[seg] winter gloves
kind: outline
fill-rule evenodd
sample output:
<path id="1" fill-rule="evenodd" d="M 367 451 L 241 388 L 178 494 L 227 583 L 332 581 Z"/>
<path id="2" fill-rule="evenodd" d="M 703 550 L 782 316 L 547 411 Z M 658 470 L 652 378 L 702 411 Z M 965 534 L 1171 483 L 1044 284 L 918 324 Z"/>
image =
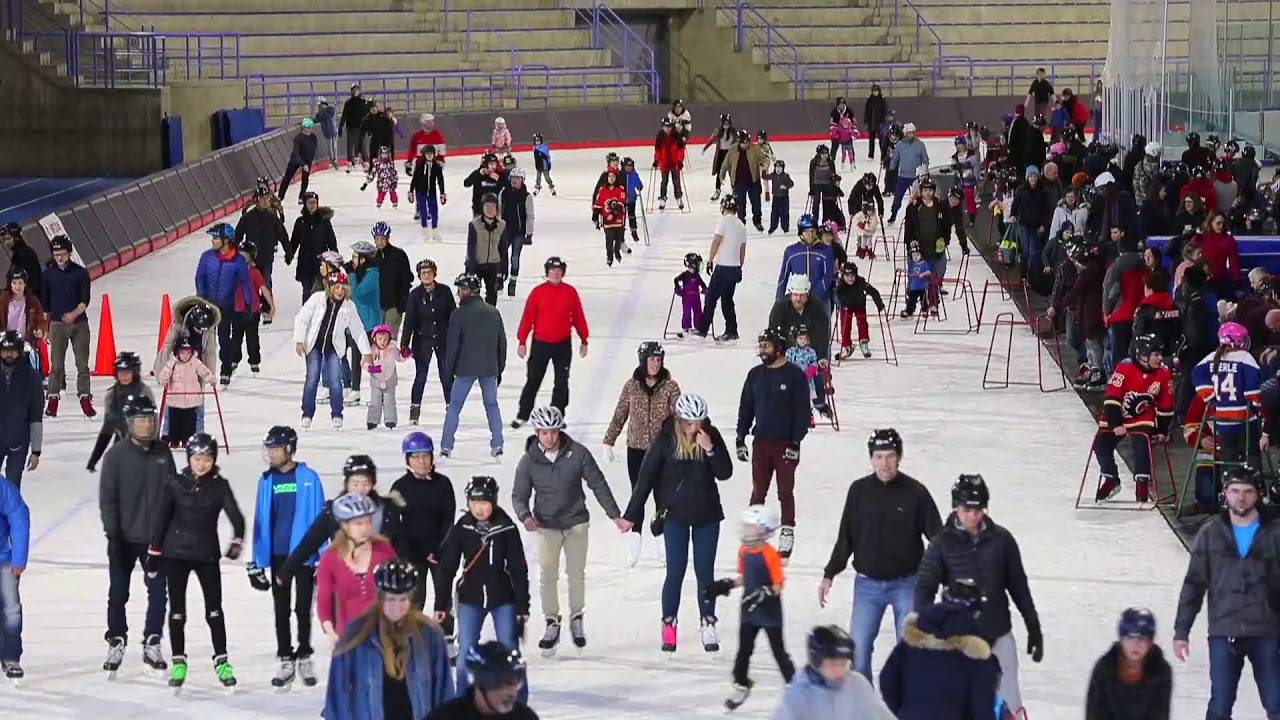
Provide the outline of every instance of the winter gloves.
<path id="1" fill-rule="evenodd" d="M 1040 628 L 1028 628 L 1027 652 L 1031 657 L 1034 662 L 1038 663 L 1042 661 L 1043 657 L 1043 636 Z"/>

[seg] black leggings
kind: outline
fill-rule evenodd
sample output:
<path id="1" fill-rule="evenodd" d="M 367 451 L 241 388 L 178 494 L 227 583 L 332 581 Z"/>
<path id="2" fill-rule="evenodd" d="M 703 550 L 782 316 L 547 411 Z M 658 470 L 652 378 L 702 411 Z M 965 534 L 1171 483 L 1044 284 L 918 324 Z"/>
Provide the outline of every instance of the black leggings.
<path id="1" fill-rule="evenodd" d="M 311 644 L 311 617 L 315 586 L 315 567 L 302 565 L 293 575 L 281 575 L 280 571 L 287 559 L 284 555 L 271 558 L 272 584 L 271 588 L 277 644 L 277 657 L 283 659 L 299 659 L 312 657 L 313 651 Z M 290 603 L 291 597 L 295 602 L 293 609 L 298 628 L 298 644 L 295 652 L 292 642 L 290 619 Z"/>
<path id="2" fill-rule="evenodd" d="M 639 477 L 639 472 L 646 450 L 641 448 L 626 447 L 626 454 L 627 468 L 631 486 L 633 493 Z M 642 507 L 640 516 L 634 525 L 631 532 L 636 533 L 642 532 L 644 528 L 644 518 L 643 509 Z"/>
<path id="3" fill-rule="evenodd" d="M 752 685 L 748 674 L 750 660 L 754 650 L 757 635 L 762 629 L 767 636 L 771 649 L 785 682 L 789 684 L 795 673 L 795 667 L 784 646 L 782 629 L 780 626 L 762 627 L 746 623 L 739 623 L 739 645 L 733 669 L 733 681 L 739 685 L 746 686 Z"/>
<path id="4" fill-rule="evenodd" d="M 222 592 L 219 561 L 201 562 L 164 558 L 162 564 L 168 590 L 170 611 L 168 625 L 172 655 L 185 657 L 185 630 L 187 607 L 187 587 L 190 574 L 194 573 L 201 587 L 205 610 L 205 618 L 209 628 L 215 656 L 227 654 L 227 640 L 225 622 L 222 607 Z"/>

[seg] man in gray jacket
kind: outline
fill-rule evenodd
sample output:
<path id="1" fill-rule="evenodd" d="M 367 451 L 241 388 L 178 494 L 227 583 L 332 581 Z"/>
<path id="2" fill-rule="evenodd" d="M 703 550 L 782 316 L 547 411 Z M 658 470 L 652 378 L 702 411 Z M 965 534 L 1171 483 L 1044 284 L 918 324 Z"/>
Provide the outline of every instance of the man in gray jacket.
<path id="1" fill-rule="evenodd" d="M 920 168 L 928 168 L 929 158 L 926 146 L 916 135 L 916 126 L 912 123 L 907 123 L 904 127 L 904 138 L 895 145 L 890 157 L 889 170 L 897 170 L 897 180 L 894 189 L 894 201 L 891 208 L 889 224 L 895 223 L 904 198 L 920 174 Z"/>
<path id="2" fill-rule="evenodd" d="M 479 297 L 480 281 L 474 274 L 462 274 L 455 280 L 458 296 L 458 306 L 451 316 L 447 332 L 446 349 L 443 373 L 452 387 L 443 430 L 441 457 L 451 456 L 462 408 L 474 384 L 479 383 L 491 436 L 491 455 L 496 458 L 503 454 L 502 424 L 497 393 L 506 362 L 507 344 L 502 318 L 496 308 L 483 302 Z"/>
<path id="3" fill-rule="evenodd" d="M 561 411 L 552 405 L 533 409 L 529 421 L 536 433 L 527 439 L 526 449 L 517 466 L 512 493 L 514 514 L 528 532 L 537 534 L 537 553 L 541 570 L 540 599 L 547 626 L 538 646 L 546 658 L 554 655 L 560 638 L 561 622 L 558 588 L 561 553 L 565 556 L 569 584 L 570 629 L 574 644 L 580 648 L 586 645 L 583 622 L 585 599 L 585 569 L 588 545 L 589 516 L 583 486 L 584 480 L 608 516 L 623 534 L 630 531 L 631 523 L 622 518 L 607 481 L 590 451 L 563 432 L 564 423 Z"/>
<path id="4" fill-rule="evenodd" d="M 1209 616 L 1207 639 L 1211 691 L 1206 718 L 1211 720 L 1231 718 L 1245 657 L 1252 665 L 1262 705 L 1269 720 L 1280 720 L 1280 620 L 1275 609 L 1280 605 L 1280 583 L 1276 564 L 1280 559 L 1280 523 L 1273 508 L 1257 506 L 1264 486 L 1261 474 L 1246 466 L 1233 466 L 1222 473 L 1226 510 L 1205 524 L 1195 538 L 1187 573 L 1181 590 L 1174 627 L 1174 653 L 1179 660 L 1186 660 L 1190 653 L 1189 633 L 1207 591 Z"/>
<path id="5" fill-rule="evenodd" d="M 135 395 L 125 399 L 121 409 L 128 431 L 128 442 L 119 442 L 106 452 L 101 465 L 99 506 L 108 551 L 109 585 L 106 639 L 109 645 L 104 669 L 114 673 L 124 656 L 128 627 L 125 611 L 129 597 L 132 572 L 137 564 L 143 564 L 148 598 L 144 627 L 143 661 L 153 670 L 165 670 L 167 666 L 160 647 L 167 599 L 164 578 L 157 573 L 158 554 L 149 554 L 149 544 L 160 514 L 164 487 L 178 475 L 169 447 L 157 441 L 157 407 L 148 395 Z"/>

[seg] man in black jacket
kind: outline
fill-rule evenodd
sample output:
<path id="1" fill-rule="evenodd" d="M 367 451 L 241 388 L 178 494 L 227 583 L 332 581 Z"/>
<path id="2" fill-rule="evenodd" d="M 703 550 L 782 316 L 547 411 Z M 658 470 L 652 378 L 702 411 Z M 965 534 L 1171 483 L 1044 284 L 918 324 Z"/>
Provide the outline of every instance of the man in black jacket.
<path id="1" fill-rule="evenodd" d="M 392 328 L 394 337 L 399 331 L 413 281 L 413 274 L 408 257 L 404 250 L 392 245 L 390 241 L 391 228 L 388 224 L 379 222 L 375 225 L 373 235 L 375 244 L 378 249 L 376 257 L 379 270 L 380 297 L 383 322 Z"/>
<path id="2" fill-rule="evenodd" d="M 290 239 L 280 215 L 271 207 L 271 192 L 265 188 L 260 188 L 254 191 L 255 206 L 240 217 L 235 229 L 235 242 L 238 247 L 246 239 L 252 242 L 256 248 L 255 263 L 269 287 L 273 289 L 272 270 L 277 248 L 284 247 L 287 255 L 290 247 Z"/>
<path id="3" fill-rule="evenodd" d="M 352 85 L 350 89 L 350 96 L 344 103 L 338 123 L 338 134 L 340 138 L 345 130 L 347 134 L 347 164 L 346 173 L 350 174 L 358 156 L 362 165 L 366 162 L 371 160 L 364 144 L 362 125 L 369 112 L 369 104 L 361 95 L 361 88 L 358 83 Z"/>
<path id="4" fill-rule="evenodd" d="M 871 680 L 871 662 L 875 639 L 886 608 L 893 607 L 897 637 L 900 642 L 907 615 L 913 612 L 917 574 L 924 552 L 924 540 L 935 537 L 943 529 L 939 512 L 925 485 L 898 470 L 904 443 L 897 431 L 890 428 L 875 431 L 867 442 L 874 472 L 853 482 L 849 488 L 836 539 L 819 591 L 820 605 L 825 607 L 834 577 L 843 571 L 852 555 L 856 573 L 851 628 L 855 646 L 854 669 Z M 882 520 L 890 515 L 895 519 L 891 524 Z"/>
<path id="5" fill-rule="evenodd" d="M 21 226 L 15 222 L 10 222 L 0 229 L 0 238 L 9 252 L 11 266 L 23 269 L 26 273 L 28 280 L 28 285 L 33 291 L 38 293 L 41 287 L 42 265 L 39 258 L 33 249 L 23 239 Z"/>
<path id="6" fill-rule="evenodd" d="M 1010 211 L 1010 219 L 1015 221 L 1015 232 L 1019 245 L 1023 277 L 1040 276 L 1042 272 L 1043 241 L 1047 238 L 1047 230 L 1050 226 L 1055 208 L 1052 198 L 1043 186 L 1039 169 L 1032 163 L 1025 168 L 1025 182 L 1015 191 Z"/>
<path id="7" fill-rule="evenodd" d="M 3 475 L 20 488 L 24 471 L 37 469 L 42 449 L 43 427 L 42 401 L 43 393 L 41 377 L 27 360 L 24 351 L 24 342 L 17 332 L 10 330 L 0 335 L 0 467 Z"/>
<path id="8" fill-rule="evenodd" d="M 287 189 L 296 173 L 301 171 L 302 175 L 298 205 L 304 204 L 304 198 L 307 192 L 312 165 L 315 159 L 320 140 L 315 134 L 315 122 L 310 118 L 305 118 L 301 123 L 301 128 L 298 134 L 294 136 L 291 154 L 278 189 L 278 198 L 283 201 L 286 195 Z"/>
<path id="9" fill-rule="evenodd" d="M 983 600 L 977 619 L 980 634 L 990 644 L 1002 670 L 1000 693 L 1015 717 L 1022 707 L 1018 678 L 1017 648 L 1013 634 L 1008 599 L 1012 598 L 1026 622 L 1028 633 L 1027 650 L 1034 662 L 1040 662 L 1043 655 L 1043 639 L 1038 616 L 1031 596 L 1017 542 L 1009 531 L 993 522 L 987 515 L 989 491 L 981 475 L 963 474 L 953 484 L 951 495 L 954 512 L 948 517 L 943 531 L 933 538 L 920 563 L 915 592 L 915 607 L 922 608 L 932 605 L 938 587 L 963 578 L 974 579 L 982 592 Z"/>
<path id="10" fill-rule="evenodd" d="M 794 495 L 795 474 L 800 456 L 800 445 L 807 433 L 811 417 L 809 382 L 803 370 L 786 360 L 786 331 L 769 327 L 758 336 L 758 353 L 761 363 L 750 370 L 744 382 L 739 405 L 736 432 L 736 455 L 741 462 L 752 461 L 752 505 L 763 504 L 776 474 L 783 527 L 779 534 L 778 550 L 783 559 L 789 559 L 794 547 L 795 506 Z M 752 446 L 755 458 L 751 459 L 745 443 L 748 431 L 754 436 Z"/>
<path id="11" fill-rule="evenodd" d="M 421 284 L 410 292 L 399 345 L 402 355 L 411 354 L 416 370 L 411 392 L 410 425 L 416 425 L 419 421 L 422 400 L 432 356 L 435 355 L 438 378 L 442 388 L 444 403 L 450 402 L 451 380 L 445 372 L 446 342 L 450 319 L 457 306 L 450 289 L 436 282 L 438 268 L 434 261 L 425 259 L 418 262 L 416 269 Z"/>
<path id="12" fill-rule="evenodd" d="M 505 225 L 502 241 L 499 279 L 506 277 L 506 289 L 508 297 L 514 297 L 523 247 L 527 244 L 532 244 L 535 217 L 533 196 L 525 185 L 525 170 L 516 168 L 509 172 L 509 185 L 501 189 L 500 201 L 501 215 Z"/>
<path id="13" fill-rule="evenodd" d="M 868 159 L 874 159 L 876 146 L 879 135 L 879 129 L 886 117 L 888 108 L 880 86 L 873 83 L 869 96 L 864 105 L 864 127 L 868 140 Z"/>
<path id="14" fill-rule="evenodd" d="M 157 409 L 153 401 L 145 395 L 136 395 L 125 401 L 121 410 L 128 428 L 129 441 L 118 443 L 107 451 L 102 461 L 99 490 L 100 514 L 107 543 L 109 586 L 106 639 L 109 645 L 104 669 L 114 673 L 122 661 L 129 632 L 125 613 L 132 573 L 135 565 L 145 562 L 152 535 L 158 523 L 165 487 L 178 473 L 169 448 L 157 440 Z M 164 577 L 147 573 L 145 580 L 148 598 L 144 632 L 144 662 L 154 670 L 165 670 L 167 666 L 159 646 L 165 617 L 166 595 Z"/>
<path id="15" fill-rule="evenodd" d="M 41 303 L 49 317 L 50 372 L 47 393 L 46 415 L 54 418 L 57 414 L 60 396 L 66 385 L 65 361 L 68 342 L 74 354 L 77 374 L 76 388 L 82 411 L 86 417 L 92 418 L 97 414 L 92 404 L 89 361 L 91 333 L 87 316 L 87 309 L 90 302 L 91 281 L 87 270 L 72 259 L 73 245 L 68 237 L 61 235 L 50 240 L 52 258 L 42 276 Z"/>
<path id="16" fill-rule="evenodd" d="M 380 108 L 374 98 L 367 98 L 369 112 L 361 126 L 361 131 L 368 136 L 370 162 L 375 158 L 382 147 L 390 148 L 394 157 L 394 140 L 395 122 L 384 108 Z"/>

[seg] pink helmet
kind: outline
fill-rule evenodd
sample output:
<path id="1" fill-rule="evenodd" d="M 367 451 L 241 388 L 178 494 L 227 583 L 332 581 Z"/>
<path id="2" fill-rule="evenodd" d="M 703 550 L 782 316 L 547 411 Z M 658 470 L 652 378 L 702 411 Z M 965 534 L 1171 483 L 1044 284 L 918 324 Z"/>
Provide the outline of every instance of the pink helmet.
<path id="1" fill-rule="evenodd" d="M 1235 322 L 1226 322 L 1221 324 L 1218 330 L 1218 338 L 1220 345 L 1236 348 L 1247 348 L 1249 345 L 1249 335 L 1247 330 L 1241 325 Z"/>
<path id="2" fill-rule="evenodd" d="M 376 337 L 379 333 L 384 333 L 391 337 L 395 336 L 394 335 L 392 328 L 385 324 L 381 324 L 372 329 L 371 335 L 372 337 Z"/>
<path id="3" fill-rule="evenodd" d="M 822 225 L 821 229 L 832 234 L 834 236 L 838 236 L 839 226 L 837 222 L 833 220 L 829 220 Z"/>
<path id="4" fill-rule="evenodd" d="M 1051 145 L 1050 150 L 1050 154 L 1065 154 L 1067 149 L 1065 144 L 1061 142 L 1058 142 Z"/>

